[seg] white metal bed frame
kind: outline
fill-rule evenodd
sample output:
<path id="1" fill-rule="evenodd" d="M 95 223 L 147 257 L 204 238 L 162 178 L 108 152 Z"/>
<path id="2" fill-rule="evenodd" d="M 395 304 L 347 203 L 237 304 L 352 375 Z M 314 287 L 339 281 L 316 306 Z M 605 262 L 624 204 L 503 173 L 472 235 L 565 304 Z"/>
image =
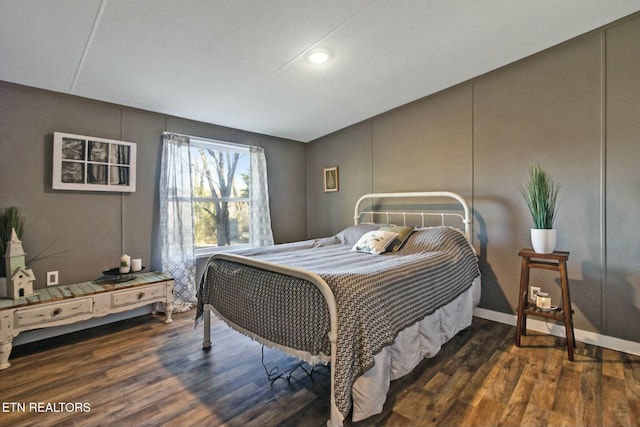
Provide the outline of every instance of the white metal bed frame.
<path id="1" fill-rule="evenodd" d="M 461 218 L 465 228 L 465 236 L 471 242 L 471 228 L 472 218 L 468 204 L 461 196 L 454 192 L 414 192 L 392 193 L 372 193 L 361 196 L 356 203 L 354 211 L 354 222 L 356 226 L 361 216 L 367 214 L 375 215 L 384 214 L 388 220 L 389 215 L 400 214 L 405 219 L 407 215 L 420 215 L 424 227 L 424 217 L 434 215 L 441 216 L 443 225 L 446 216 L 455 216 Z M 337 353 L 337 334 L 338 324 L 336 299 L 330 287 L 320 276 L 315 273 L 300 269 L 264 261 L 248 257 L 226 253 L 214 254 L 210 259 L 221 259 L 247 265 L 309 281 L 319 289 L 326 301 L 330 319 L 330 328 L 328 336 L 331 345 L 330 366 L 331 387 L 330 394 L 330 418 L 327 422 L 327 427 L 342 427 L 344 418 L 335 403 L 335 364 Z M 431 212 L 415 212 L 375 211 L 359 212 L 360 206 L 365 199 L 393 199 L 395 198 L 451 198 L 455 200 L 463 207 L 464 216 L 456 213 L 444 212 L 437 213 Z M 211 348 L 211 313 L 215 311 L 214 306 L 205 303 L 203 312 L 204 318 L 203 350 Z M 222 319 L 236 330 L 241 329 L 226 319 Z"/>
<path id="2" fill-rule="evenodd" d="M 359 224 L 360 218 L 364 215 L 369 215 L 373 223 L 376 215 L 384 215 L 386 219 L 386 223 L 391 223 L 390 218 L 393 215 L 402 215 L 403 225 L 406 225 L 407 216 L 416 216 L 421 218 L 421 226 L 425 227 L 425 217 L 430 216 L 436 216 L 441 218 L 441 225 L 445 226 L 445 217 L 456 217 L 460 219 L 464 225 L 465 229 L 464 231 L 468 241 L 471 241 L 471 227 L 472 219 L 468 205 L 464 199 L 458 194 L 451 192 L 405 192 L 403 193 L 373 193 L 364 195 L 357 200 L 354 210 L 354 225 Z M 419 198 L 421 197 L 444 197 L 453 198 L 461 204 L 464 210 L 464 215 L 458 213 L 446 212 L 419 212 L 411 211 L 407 212 L 395 211 L 366 211 L 360 212 L 360 206 L 366 199 L 387 198 Z"/>

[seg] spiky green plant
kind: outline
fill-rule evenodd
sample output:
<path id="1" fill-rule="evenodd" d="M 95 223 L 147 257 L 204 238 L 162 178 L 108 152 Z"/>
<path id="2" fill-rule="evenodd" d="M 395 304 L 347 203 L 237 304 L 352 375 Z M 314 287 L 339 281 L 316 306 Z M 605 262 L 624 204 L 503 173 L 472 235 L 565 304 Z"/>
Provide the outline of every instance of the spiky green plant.
<path id="1" fill-rule="evenodd" d="M 557 209 L 557 197 L 559 190 L 559 184 L 553 181 L 552 177 L 537 163 L 530 169 L 529 180 L 521 189 L 524 198 L 531 213 L 535 229 L 552 229 Z"/>
<path id="2" fill-rule="evenodd" d="M 6 269 L 4 259 L 4 254 L 6 253 L 7 243 L 10 239 L 12 229 L 16 229 L 17 238 L 21 238 L 24 227 L 24 220 L 18 208 L 16 207 L 10 207 L 1 209 L 0 210 L 0 277 L 6 277 Z"/>

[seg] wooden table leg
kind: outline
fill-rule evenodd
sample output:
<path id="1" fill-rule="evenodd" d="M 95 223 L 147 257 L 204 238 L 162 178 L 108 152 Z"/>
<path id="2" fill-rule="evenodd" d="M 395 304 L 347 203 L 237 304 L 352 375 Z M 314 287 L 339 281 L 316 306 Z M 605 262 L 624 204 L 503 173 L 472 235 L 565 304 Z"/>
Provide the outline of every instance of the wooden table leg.
<path id="1" fill-rule="evenodd" d="M 12 338 L 9 337 L 7 341 L 3 342 L 0 342 L 0 370 L 7 369 L 12 365 L 8 362 L 12 349 Z"/>
<path id="2" fill-rule="evenodd" d="M 528 301 L 529 267 L 528 269 L 529 257 L 522 257 L 520 284 L 518 300 L 517 323 L 515 341 L 516 346 L 519 347 L 521 342 L 521 336 L 526 334 L 526 314 L 524 310 L 527 305 Z"/>
<path id="3" fill-rule="evenodd" d="M 573 362 L 574 358 L 574 349 L 576 346 L 574 334 L 572 315 L 572 309 L 571 304 L 567 270 L 565 261 L 561 260 L 559 264 L 561 283 L 565 329 L 567 343 L 568 359 Z"/>

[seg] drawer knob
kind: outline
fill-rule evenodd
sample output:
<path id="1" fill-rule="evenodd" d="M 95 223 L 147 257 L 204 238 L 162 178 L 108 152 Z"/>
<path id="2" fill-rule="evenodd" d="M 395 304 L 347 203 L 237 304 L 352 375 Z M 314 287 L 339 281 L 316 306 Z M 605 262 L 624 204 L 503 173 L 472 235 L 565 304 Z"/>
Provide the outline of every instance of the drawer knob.
<path id="1" fill-rule="evenodd" d="M 52 317 L 54 317 L 58 315 L 62 312 L 62 309 L 60 308 L 55 308 L 51 313 Z"/>
<path id="2" fill-rule="evenodd" d="M 141 292 L 137 294 L 137 299 L 139 300 L 143 298 L 144 298 L 145 294 L 144 292 Z"/>

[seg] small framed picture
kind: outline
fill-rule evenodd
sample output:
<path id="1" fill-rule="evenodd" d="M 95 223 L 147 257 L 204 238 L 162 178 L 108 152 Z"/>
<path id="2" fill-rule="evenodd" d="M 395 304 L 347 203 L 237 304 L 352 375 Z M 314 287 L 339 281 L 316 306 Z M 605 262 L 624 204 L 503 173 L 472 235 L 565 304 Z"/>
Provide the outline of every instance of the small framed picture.
<path id="1" fill-rule="evenodd" d="M 324 192 L 337 192 L 339 189 L 339 181 L 338 166 L 323 168 L 323 174 Z"/>

